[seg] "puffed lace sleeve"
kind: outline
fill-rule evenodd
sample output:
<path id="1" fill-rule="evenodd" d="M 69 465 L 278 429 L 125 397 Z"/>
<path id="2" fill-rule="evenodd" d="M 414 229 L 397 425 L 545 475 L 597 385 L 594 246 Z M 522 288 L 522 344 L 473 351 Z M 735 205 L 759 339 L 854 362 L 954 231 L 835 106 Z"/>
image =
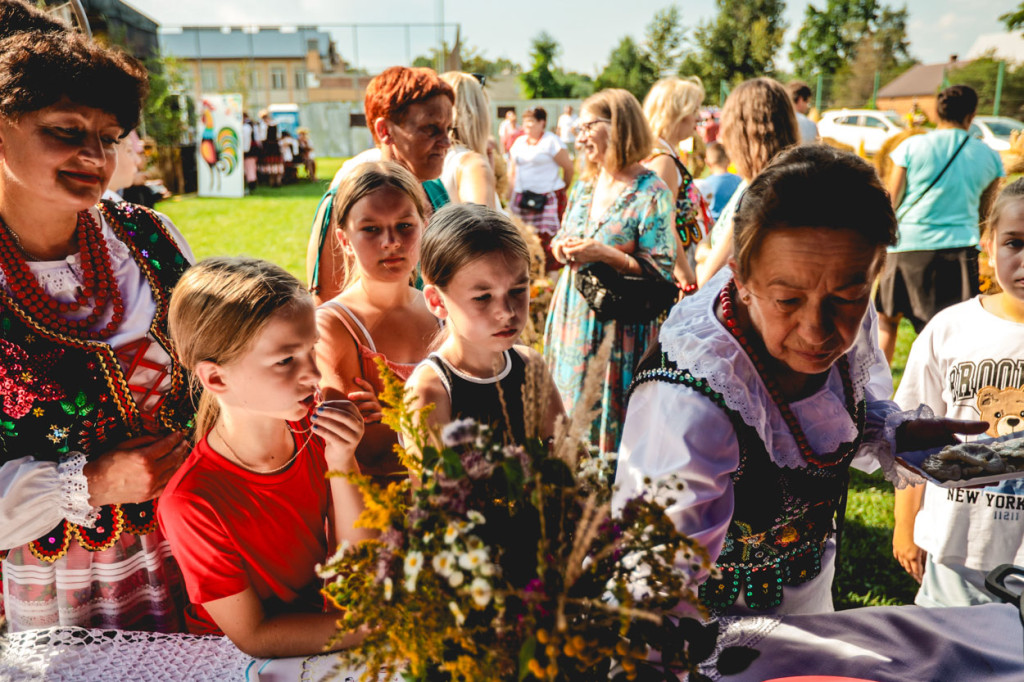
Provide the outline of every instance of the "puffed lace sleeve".
<path id="1" fill-rule="evenodd" d="M 734 429 L 726 413 L 705 397 L 685 386 L 656 381 L 640 385 L 630 399 L 621 442 L 612 508 L 621 509 L 628 500 L 672 477 L 683 483 L 683 490 L 669 493 L 675 499 L 666 511 L 679 530 L 701 543 L 714 561 L 720 554 L 734 510 L 732 473 L 739 465 L 739 447 Z M 707 575 L 696 576 L 702 583 Z"/>
<path id="2" fill-rule="evenodd" d="M 99 510 L 89 505 L 87 482 L 82 470 L 87 460 L 83 454 L 74 452 L 59 464 L 35 460 L 31 457 L 23 457 L 6 462 L 0 469 L 0 549 L 10 549 L 40 537 L 65 520 L 87 527 L 93 527 Z"/>
<path id="3" fill-rule="evenodd" d="M 862 371 L 868 377 L 863 387 L 866 404 L 866 421 L 863 442 L 851 466 L 869 472 L 881 468 L 886 478 L 899 488 L 922 482 L 920 478 L 895 462 L 896 446 L 895 432 L 901 424 L 914 419 L 932 417 L 931 411 L 926 407 L 905 411 L 892 399 L 893 389 L 891 370 L 878 344 L 878 332 L 877 315 L 873 306 L 869 306 L 861 336 L 851 354 L 851 371 Z"/>

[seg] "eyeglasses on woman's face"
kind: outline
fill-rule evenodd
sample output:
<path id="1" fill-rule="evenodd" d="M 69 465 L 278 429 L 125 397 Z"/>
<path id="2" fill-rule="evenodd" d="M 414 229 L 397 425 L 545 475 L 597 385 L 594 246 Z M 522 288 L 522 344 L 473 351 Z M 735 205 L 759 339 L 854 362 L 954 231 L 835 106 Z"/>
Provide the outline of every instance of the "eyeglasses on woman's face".
<path id="1" fill-rule="evenodd" d="M 588 134 L 592 133 L 595 126 L 599 123 L 611 123 L 610 119 L 604 118 L 597 118 L 586 121 L 580 121 L 575 124 L 573 128 L 573 133 L 577 136 L 584 134 Z"/>

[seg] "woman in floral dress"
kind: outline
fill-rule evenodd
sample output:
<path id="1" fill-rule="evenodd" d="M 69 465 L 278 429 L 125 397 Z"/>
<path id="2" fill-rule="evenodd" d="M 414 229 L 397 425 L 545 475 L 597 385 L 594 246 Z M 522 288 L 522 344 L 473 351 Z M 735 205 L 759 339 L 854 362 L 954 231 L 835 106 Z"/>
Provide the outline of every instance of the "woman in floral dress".
<path id="1" fill-rule="evenodd" d="M 670 281 L 675 257 L 675 242 L 670 223 L 673 208 L 672 197 L 664 182 L 640 164 L 653 146 L 653 138 L 637 100 L 625 90 L 609 89 L 593 95 L 583 103 L 576 149 L 586 159 L 586 170 L 571 191 L 562 227 L 552 244 L 553 255 L 565 266 L 557 282 L 545 330 L 545 356 L 568 413 L 592 407 L 580 402 L 586 366 L 608 334 L 615 334 L 599 398 L 601 412 L 592 425 L 591 440 L 603 452 L 613 452 L 618 448 L 626 392 L 631 382 L 635 365 L 658 334 L 659 320 L 634 325 L 600 321 L 576 287 L 578 267 L 591 262 L 604 262 L 621 273 L 640 274 L 644 269 L 640 261 Z"/>

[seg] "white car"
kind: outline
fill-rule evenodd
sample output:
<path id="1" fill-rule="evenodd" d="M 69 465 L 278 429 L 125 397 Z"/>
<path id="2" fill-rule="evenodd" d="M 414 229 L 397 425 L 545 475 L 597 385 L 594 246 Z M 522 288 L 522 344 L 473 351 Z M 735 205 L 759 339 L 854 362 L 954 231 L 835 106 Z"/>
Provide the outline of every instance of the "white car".
<path id="1" fill-rule="evenodd" d="M 1010 149 L 1010 136 L 1013 131 L 1024 131 L 1024 123 L 1015 119 L 1007 117 L 985 116 L 976 116 L 968 132 L 975 136 L 995 151 L 1006 151 Z"/>
<path id="2" fill-rule="evenodd" d="M 886 139 L 902 131 L 905 127 L 905 123 L 896 112 L 861 109 L 843 109 L 823 112 L 821 120 L 817 123 L 819 134 L 822 138 L 828 137 L 857 149 L 863 144 L 865 152 L 872 154 L 877 153 Z"/>

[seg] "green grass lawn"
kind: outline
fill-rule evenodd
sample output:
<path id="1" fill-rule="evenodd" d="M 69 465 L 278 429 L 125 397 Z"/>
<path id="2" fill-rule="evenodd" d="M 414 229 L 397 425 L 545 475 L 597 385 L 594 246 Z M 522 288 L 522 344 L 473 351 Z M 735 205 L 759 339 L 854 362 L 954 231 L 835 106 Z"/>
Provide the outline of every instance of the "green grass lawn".
<path id="1" fill-rule="evenodd" d="M 261 187 L 253 194 L 242 199 L 201 198 L 193 194 L 174 197 L 157 205 L 157 209 L 170 217 L 183 233 L 198 259 L 215 255 L 246 255 L 274 261 L 304 281 L 306 248 L 313 216 L 318 202 L 343 159 L 317 159 L 317 174 L 322 180 L 316 184 L 304 181 L 274 189 Z"/>
<path id="2" fill-rule="evenodd" d="M 278 189 L 259 188 L 256 193 L 243 199 L 212 199 L 186 195 L 160 203 L 157 208 L 168 215 L 183 232 L 198 258 L 216 255 L 249 255 L 277 262 L 304 281 L 306 247 L 312 219 L 319 199 L 342 159 L 318 159 L 318 175 L 326 180 L 317 184 L 303 182 Z M 912 603 L 917 584 L 903 572 L 891 555 L 892 509 L 893 500 L 892 487 L 879 475 L 867 475 L 853 471 L 837 581 L 837 608 Z M 905 322 L 901 325 L 894 364 L 894 380 L 899 381 L 914 334 L 913 329 Z"/>

